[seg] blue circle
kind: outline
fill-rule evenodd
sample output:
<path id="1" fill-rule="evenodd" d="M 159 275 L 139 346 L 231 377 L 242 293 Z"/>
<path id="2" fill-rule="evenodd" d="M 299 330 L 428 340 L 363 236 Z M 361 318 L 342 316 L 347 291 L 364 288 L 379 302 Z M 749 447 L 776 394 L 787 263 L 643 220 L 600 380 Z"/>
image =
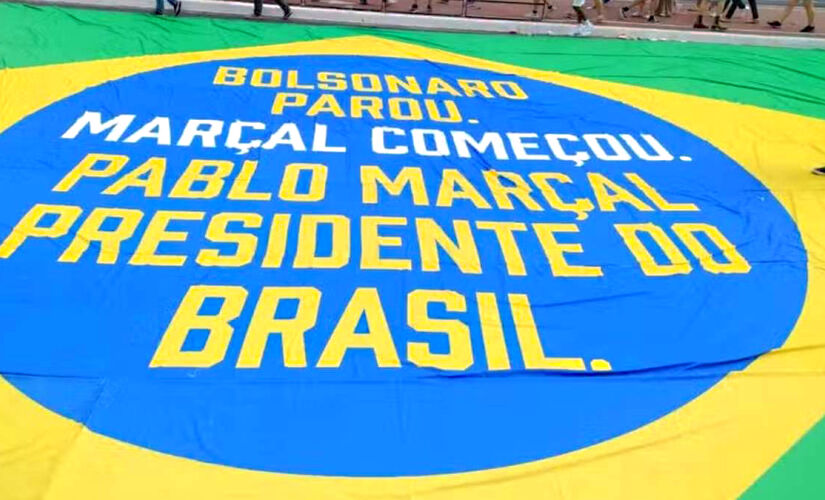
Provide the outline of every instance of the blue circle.
<path id="1" fill-rule="evenodd" d="M 94 87 L 38 111 L 0 135 L 0 228 L 3 239 L 35 203 L 77 205 L 87 214 L 94 207 L 138 208 L 146 214 L 115 265 L 97 265 L 94 245 L 76 264 L 57 262 L 80 223 L 62 238 L 30 238 L 8 259 L 0 259 L 0 318 L 0 374 L 35 401 L 102 434 L 140 446 L 191 459 L 258 470 L 321 475 L 368 476 L 421 475 L 487 469 L 559 455 L 627 433 L 674 411 L 763 353 L 784 343 L 803 305 L 807 278 L 803 248 L 795 224 L 766 187 L 712 145 L 658 118 L 606 98 L 522 77 L 424 61 L 371 57 L 315 56 L 261 58 L 192 64 L 141 74 Z M 464 123 L 363 118 L 306 117 L 306 108 L 270 114 L 275 93 L 289 90 L 211 84 L 221 65 L 250 68 L 297 69 L 304 85 L 319 71 L 411 75 L 423 82 L 430 78 L 516 81 L 530 99 L 455 97 Z M 557 159 L 542 161 L 497 160 L 489 151 L 470 158 L 375 154 L 370 147 L 370 130 L 376 126 L 488 132 L 652 134 L 674 155 L 672 162 L 590 160 L 582 167 Z M 528 210 L 517 201 L 513 210 L 482 210 L 461 199 L 452 208 L 434 207 L 442 170 L 457 168 L 479 189 L 485 188 L 482 171 L 563 172 L 574 181 L 559 191 L 568 199 L 590 196 L 586 173 L 600 172 L 650 203 L 622 174 L 635 171 L 672 202 L 697 204 L 699 212 L 640 211 L 621 203 L 615 212 L 593 210 L 585 221 L 568 212 Z M 90 109 L 107 117 L 131 113 L 141 125 L 156 116 L 170 117 L 176 139 L 188 118 L 266 122 L 270 132 L 286 121 L 297 124 L 309 148 L 315 122 L 328 125 L 330 145 L 347 145 L 347 154 L 253 149 L 247 156 L 222 147 L 159 145 L 147 139 L 131 144 L 85 133 L 72 140 L 60 138 L 77 118 Z M 182 297 L 193 284 L 242 285 L 250 292 L 223 363 L 204 369 L 149 368 L 150 360 Z M 613 224 L 648 222 L 668 229 L 674 222 L 707 222 L 719 228 L 752 266 L 747 274 L 713 274 L 704 270 L 687 247 L 673 237 L 693 268 L 688 275 L 646 277 L 616 231 Z M 284 368 L 278 336 L 271 337 L 260 369 L 237 370 L 235 363 L 259 292 L 263 286 L 315 286 L 323 292 L 317 323 L 306 335 L 307 368 Z M 430 217 L 447 229 L 455 219 L 525 222 L 529 231 L 516 234 L 528 275 L 509 276 L 492 231 L 474 231 L 484 272 L 465 275 L 443 254 L 441 272 L 421 272 L 412 218 Z M 406 297 L 414 289 L 454 290 L 466 297 L 466 314 L 431 307 L 430 316 L 463 320 L 471 332 L 474 364 L 464 372 L 419 368 L 406 360 L 406 342 L 429 342 L 434 353 L 447 353 L 446 336 L 416 332 L 407 326 Z M 337 370 L 314 366 L 355 287 L 377 287 L 402 366 L 379 369 L 371 350 L 350 350 Z M 165 196 L 192 158 L 261 162 L 249 190 L 274 192 L 273 201 L 183 200 Z M 137 188 L 112 197 L 100 193 L 113 179 L 82 178 L 69 192 L 53 192 L 54 185 L 89 152 L 129 155 L 128 171 L 154 155 L 168 158 L 163 197 L 146 199 Z M 345 215 L 352 220 L 352 256 L 342 269 L 292 269 L 299 216 L 307 213 Z M 199 248 L 216 247 L 203 237 L 209 216 L 225 211 L 262 213 L 259 243 L 254 262 L 239 268 L 201 267 L 193 259 Z M 507 293 L 527 294 L 546 355 L 610 361 L 610 372 L 526 370 L 507 303 Z M 160 251 L 189 256 L 181 267 L 130 266 L 127 262 L 152 214 L 159 209 L 205 211 L 205 221 L 176 223 L 175 229 L 190 232 L 186 243 L 164 243 Z M 360 217 L 364 215 L 408 217 L 408 225 L 387 231 L 403 238 L 404 247 L 386 249 L 386 257 L 412 259 L 413 271 L 360 270 Z M 415 207 L 409 194 L 382 196 L 379 205 L 361 204 L 360 165 L 380 165 L 391 175 L 404 166 L 421 166 L 431 205 Z M 584 252 L 567 254 L 571 265 L 601 265 L 603 278 L 555 278 L 529 225 L 538 222 L 576 223 L 581 231 L 557 236 L 561 242 L 582 244 Z M 327 197 L 316 203 L 283 202 L 277 196 L 284 165 L 294 162 L 322 163 L 328 166 Z M 481 337 L 475 292 L 496 293 L 512 369 L 488 371 Z M 272 213 L 292 213 L 283 268 L 262 269 L 260 263 Z M 331 91 L 346 108 L 351 95 L 400 96 L 386 91 L 373 93 Z M 317 89 L 297 89 L 312 101 L 322 93 Z M 198 350 L 197 334 L 188 348 Z"/>

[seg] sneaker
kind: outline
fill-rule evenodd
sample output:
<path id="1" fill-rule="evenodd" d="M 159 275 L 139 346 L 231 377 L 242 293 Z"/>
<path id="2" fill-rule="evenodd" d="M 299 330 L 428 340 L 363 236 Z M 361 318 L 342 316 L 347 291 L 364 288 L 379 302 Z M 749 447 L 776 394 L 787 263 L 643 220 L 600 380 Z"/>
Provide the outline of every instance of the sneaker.
<path id="1" fill-rule="evenodd" d="M 174 8 L 174 16 L 176 17 L 180 15 L 182 8 L 182 2 L 183 1 L 179 0 L 175 3 Z"/>
<path id="2" fill-rule="evenodd" d="M 725 27 L 720 25 L 717 18 L 717 21 L 712 25 L 710 29 L 713 31 L 717 31 L 722 32 L 729 30 Z"/>
<path id="3" fill-rule="evenodd" d="M 413 13 L 417 11 L 418 10 L 418 6 L 417 3 L 413 3 L 409 11 L 411 13 Z"/>
<path id="4" fill-rule="evenodd" d="M 809 33 L 814 32 L 814 27 L 813 25 L 809 25 L 800 30 L 800 32 L 805 33 Z"/>
<path id="5" fill-rule="evenodd" d="M 288 21 L 291 16 L 293 12 L 291 8 L 287 7 L 287 8 L 284 12 L 282 18 L 283 21 Z"/>
<path id="6" fill-rule="evenodd" d="M 708 26 L 704 24 L 700 21 L 696 21 L 698 22 L 694 23 L 693 28 L 698 29 L 708 29 Z"/>
<path id="7" fill-rule="evenodd" d="M 626 19 L 627 18 L 627 14 L 629 11 L 629 7 L 625 7 L 627 6 L 620 8 L 620 14 L 622 19 Z"/>
<path id="8" fill-rule="evenodd" d="M 775 21 L 777 20 L 769 22 L 768 21 L 767 25 L 773 28 L 780 28 L 782 25 L 783 24 L 779 21 Z"/>
<path id="9" fill-rule="evenodd" d="M 823 167 L 816 168 L 812 170 L 812 174 L 816 175 L 825 176 L 825 166 Z"/>
<path id="10" fill-rule="evenodd" d="M 584 22 L 580 24 L 581 28 L 581 31 L 580 36 L 587 36 L 591 35 L 594 29 L 593 25 L 589 20 L 585 20 Z"/>
<path id="11" fill-rule="evenodd" d="M 647 22 L 650 23 L 655 23 L 657 22 L 655 17 L 654 15 L 650 15 L 647 19 Z"/>

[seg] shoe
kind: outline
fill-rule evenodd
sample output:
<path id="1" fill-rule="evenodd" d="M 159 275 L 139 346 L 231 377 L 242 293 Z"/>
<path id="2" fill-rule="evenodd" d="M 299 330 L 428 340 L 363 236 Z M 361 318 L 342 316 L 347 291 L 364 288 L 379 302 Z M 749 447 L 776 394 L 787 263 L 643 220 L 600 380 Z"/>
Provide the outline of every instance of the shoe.
<path id="1" fill-rule="evenodd" d="M 816 168 L 812 170 L 812 174 L 816 175 L 825 176 L 825 166 L 823 167 Z"/>
<path id="2" fill-rule="evenodd" d="M 716 31 L 723 32 L 728 30 L 729 29 L 717 23 L 715 23 L 709 28 L 713 31 Z"/>
<path id="3" fill-rule="evenodd" d="M 287 8 L 284 12 L 282 18 L 283 21 L 288 21 L 291 16 L 293 12 L 291 8 Z"/>
<path id="4" fill-rule="evenodd" d="M 767 25 L 773 28 L 780 28 L 782 25 L 783 24 L 779 21 L 775 21 L 777 20 L 769 22 L 768 21 Z"/>
<path id="5" fill-rule="evenodd" d="M 583 21 L 585 22 L 579 24 L 580 29 L 579 36 L 588 36 L 592 34 L 594 27 L 592 23 L 588 20 Z"/>
<path id="6" fill-rule="evenodd" d="M 805 33 L 809 33 L 814 32 L 814 27 L 813 25 L 809 25 L 800 30 L 800 32 Z"/>
<path id="7" fill-rule="evenodd" d="M 413 3 L 409 11 L 411 13 L 413 13 L 417 11 L 418 10 L 418 6 L 417 3 Z"/>
<path id="8" fill-rule="evenodd" d="M 703 24 L 701 21 L 697 21 L 693 26 L 694 29 L 708 29 L 708 26 Z"/>
<path id="9" fill-rule="evenodd" d="M 156 16 L 163 16 L 163 11 L 155 11 L 154 14 Z"/>
<path id="10" fill-rule="evenodd" d="M 629 7 L 622 7 L 620 10 L 620 14 L 622 19 L 626 19 L 627 18 L 627 14 L 629 10 Z"/>
<path id="11" fill-rule="evenodd" d="M 655 23 L 657 22 L 655 16 L 651 15 L 647 18 L 647 22 L 650 23 Z"/>
<path id="12" fill-rule="evenodd" d="M 182 1 L 178 0 L 174 6 L 174 16 L 177 17 L 180 15 L 182 8 Z"/>

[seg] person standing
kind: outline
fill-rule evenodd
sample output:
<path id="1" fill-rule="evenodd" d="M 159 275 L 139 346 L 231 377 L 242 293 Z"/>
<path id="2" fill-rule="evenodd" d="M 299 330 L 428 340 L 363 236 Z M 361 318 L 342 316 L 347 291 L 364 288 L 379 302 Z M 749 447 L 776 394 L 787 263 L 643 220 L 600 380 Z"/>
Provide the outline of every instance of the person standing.
<path id="1" fill-rule="evenodd" d="M 287 2 L 287 0 L 275 0 L 283 12 L 282 20 L 287 20 L 292 16 L 292 11 Z M 254 0 L 254 10 L 253 12 L 255 17 L 260 17 L 262 14 L 263 0 Z"/>
<path id="2" fill-rule="evenodd" d="M 656 5 L 654 0 L 634 0 L 630 5 L 622 7 L 619 12 L 622 19 L 626 19 L 631 13 L 633 8 L 638 8 L 641 15 L 647 18 L 647 22 L 653 23 L 656 22 L 655 13 Z M 649 14 L 644 15 L 645 7 L 645 6 L 649 4 Z"/>
<path id="3" fill-rule="evenodd" d="M 800 31 L 804 33 L 809 33 L 814 31 L 814 24 L 815 14 L 813 6 L 813 0 L 803 0 L 803 4 L 806 12 L 807 20 L 807 25 Z M 773 28 L 780 28 L 782 24 L 789 16 L 798 3 L 798 0 L 788 0 L 785 10 L 779 20 L 773 20 L 767 24 Z"/>
<path id="4" fill-rule="evenodd" d="M 576 14 L 578 24 L 572 34 L 575 36 L 589 36 L 593 31 L 593 24 L 588 19 L 584 11 L 585 0 L 572 0 L 572 6 Z"/>
<path id="5" fill-rule="evenodd" d="M 711 30 L 718 31 L 724 31 L 728 30 L 720 25 L 720 21 L 719 0 L 701 0 L 699 7 L 699 12 L 696 21 L 693 26 L 696 29 L 708 29 L 708 26 L 703 23 L 703 16 L 707 15 L 713 18 L 713 23 L 710 27 Z"/>
<path id="6" fill-rule="evenodd" d="M 746 8 L 742 0 L 726 0 L 723 11 L 726 11 L 723 22 L 727 22 L 731 20 L 736 10 Z M 752 18 L 751 24 L 758 24 L 758 10 L 756 0 L 748 0 L 750 7 Z"/>
<path id="7" fill-rule="evenodd" d="M 182 0 L 166 0 L 173 8 L 174 15 L 177 17 L 180 14 L 182 6 Z M 155 15 L 163 15 L 165 5 L 164 0 L 156 0 L 156 4 Z"/>

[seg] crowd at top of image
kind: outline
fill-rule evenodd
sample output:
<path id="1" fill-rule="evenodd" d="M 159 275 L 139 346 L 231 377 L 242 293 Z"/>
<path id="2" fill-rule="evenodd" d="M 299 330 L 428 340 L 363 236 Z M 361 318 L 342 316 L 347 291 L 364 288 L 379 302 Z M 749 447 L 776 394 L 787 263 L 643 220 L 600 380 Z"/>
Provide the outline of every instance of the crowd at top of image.
<path id="1" fill-rule="evenodd" d="M 696 0 L 696 18 L 692 28 L 700 30 L 726 31 L 725 23 L 729 23 L 738 9 L 750 10 L 749 24 L 760 24 L 757 0 L 747 0 L 748 6 L 741 0 L 700 0 Z M 676 0 L 633 0 L 630 4 L 624 6 L 619 9 L 619 17 L 624 20 L 631 16 L 645 18 L 648 23 L 656 23 L 658 19 L 671 17 L 677 11 Z M 595 11 L 593 22 L 586 12 L 585 4 L 586 0 L 571 0 L 577 25 L 572 35 L 587 36 L 593 32 L 594 23 L 599 24 L 605 20 L 604 12 L 605 5 L 612 0 L 593 0 L 593 5 L 587 9 Z M 772 28 L 780 30 L 800 0 L 787 0 L 787 5 L 779 17 L 766 24 Z M 807 23 L 800 31 L 805 34 L 814 32 L 815 13 L 813 0 L 801 0 L 805 10 Z M 155 14 L 163 15 L 166 2 L 170 5 L 175 16 L 180 14 L 183 0 L 156 0 Z M 284 20 L 289 19 L 292 13 L 287 0 L 272 0 L 281 8 Z M 253 16 L 261 17 L 263 9 L 263 0 L 253 0 Z M 537 7 L 543 3 L 549 8 L 554 8 L 547 0 L 533 0 L 533 14 L 537 16 Z M 413 0 L 409 12 L 414 13 L 419 11 L 418 0 Z M 432 12 L 432 0 L 426 0 L 425 8 L 428 13 Z M 396 3 L 398 0 L 376 0 L 388 4 Z M 457 0 L 464 1 L 469 5 L 475 4 L 478 0 Z M 367 5 L 370 0 L 359 0 L 360 5 Z M 436 0 L 442 4 L 448 4 L 451 0 Z"/>

